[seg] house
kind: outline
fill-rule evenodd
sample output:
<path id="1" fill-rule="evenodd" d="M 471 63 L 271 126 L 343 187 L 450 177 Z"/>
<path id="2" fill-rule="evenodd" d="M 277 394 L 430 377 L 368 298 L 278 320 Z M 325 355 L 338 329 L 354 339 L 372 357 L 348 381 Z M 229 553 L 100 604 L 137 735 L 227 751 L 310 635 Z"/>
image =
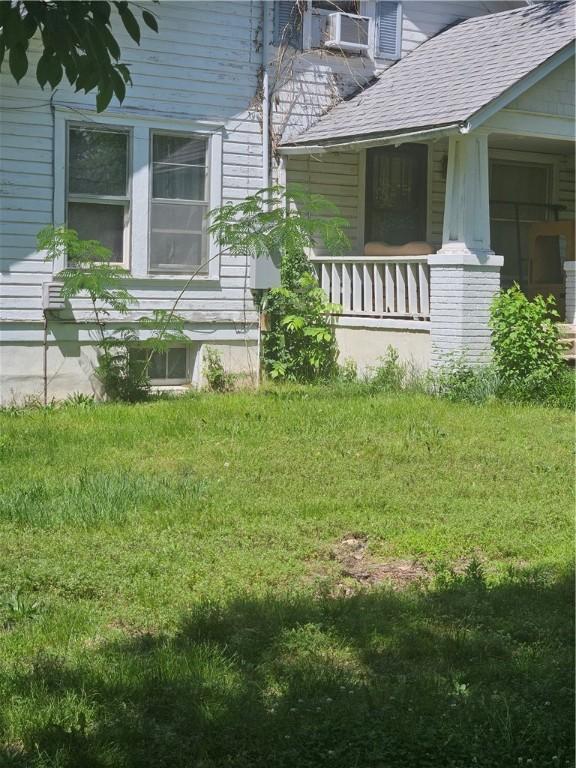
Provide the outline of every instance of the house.
<path id="1" fill-rule="evenodd" d="M 39 89 L 31 72 L 18 86 L 1 74 L 0 403 L 43 393 L 48 398 L 94 389 L 94 323 L 87 301 L 78 298 L 64 309 L 50 309 L 59 268 L 36 251 L 35 236 L 44 225 L 65 222 L 82 236 L 100 238 L 130 272 L 129 289 L 139 302 L 128 318 L 108 316 L 113 329 L 157 309 L 168 309 L 183 290 L 178 307 L 189 342 L 153 360 L 153 382 L 161 386 L 200 382 L 204 347 L 219 347 L 228 369 L 254 373 L 257 361 L 258 321 L 249 286 L 250 265 L 235 255 L 220 253 L 206 233 L 204 213 L 224 201 L 239 200 L 272 181 L 302 183 L 334 200 L 350 223 L 351 253 L 336 257 L 319 247 L 309 255 L 324 289 L 344 310 L 336 322 L 341 355 L 368 367 L 391 345 L 422 366 L 438 363 L 448 351 L 462 351 L 475 361 L 486 358 L 489 342 L 487 307 L 497 287 L 518 281 L 528 290 L 551 286 L 574 323 L 573 216 L 574 192 L 574 8 L 568 3 L 308 0 L 300 3 L 251 0 L 212 3 L 163 1 L 156 8 L 160 33 L 144 32 L 140 48 L 121 32 L 117 35 L 134 80 L 124 102 L 96 114 L 93 94 L 79 95 L 62 83 L 53 94 Z"/>

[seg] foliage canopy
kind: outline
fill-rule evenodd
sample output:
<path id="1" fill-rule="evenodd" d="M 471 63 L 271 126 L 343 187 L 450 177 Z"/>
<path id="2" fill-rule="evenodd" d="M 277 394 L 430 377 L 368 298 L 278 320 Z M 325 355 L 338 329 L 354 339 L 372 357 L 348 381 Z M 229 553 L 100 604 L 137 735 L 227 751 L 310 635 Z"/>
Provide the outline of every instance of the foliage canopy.
<path id="1" fill-rule="evenodd" d="M 29 69 L 28 55 L 30 42 L 35 35 L 39 35 L 42 47 L 42 53 L 36 66 L 36 79 L 42 88 L 47 84 L 54 90 L 65 76 L 71 86 L 86 93 L 97 89 L 96 104 L 98 112 L 105 110 L 114 94 L 121 103 L 126 94 L 126 85 L 132 85 L 129 67 L 120 61 L 121 55 L 120 47 L 112 31 L 113 10 L 115 10 L 126 31 L 133 41 L 140 45 L 141 32 L 140 23 L 127 0 L 62 1 L 46 0 L 0 0 L 0 67 L 7 56 L 9 70 L 16 82 L 20 82 Z M 157 17 L 149 10 L 141 10 L 142 22 L 153 31 L 158 32 Z"/>

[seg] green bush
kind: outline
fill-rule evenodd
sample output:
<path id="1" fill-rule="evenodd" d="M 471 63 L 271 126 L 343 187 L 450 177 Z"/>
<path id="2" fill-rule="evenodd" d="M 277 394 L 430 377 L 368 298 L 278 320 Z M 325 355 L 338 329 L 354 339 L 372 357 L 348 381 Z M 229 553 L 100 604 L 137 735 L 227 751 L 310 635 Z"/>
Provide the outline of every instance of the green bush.
<path id="1" fill-rule="evenodd" d="M 263 359 L 265 371 L 271 378 L 299 382 L 333 379 L 338 373 L 337 357 L 338 352 L 333 325 L 330 315 L 340 308 L 329 303 L 324 292 L 309 272 L 304 272 L 298 279 L 294 288 L 284 286 L 271 290 L 267 296 L 265 308 L 270 318 L 270 329 L 263 337 Z"/>
<path id="2" fill-rule="evenodd" d="M 516 284 L 511 288 L 501 292 L 494 298 L 491 308 L 490 318 L 494 364 L 500 380 L 500 394 L 504 397 L 524 401 L 546 401 L 566 367 L 560 342 L 557 324 L 558 315 L 554 298 L 537 296 L 531 302 Z"/>

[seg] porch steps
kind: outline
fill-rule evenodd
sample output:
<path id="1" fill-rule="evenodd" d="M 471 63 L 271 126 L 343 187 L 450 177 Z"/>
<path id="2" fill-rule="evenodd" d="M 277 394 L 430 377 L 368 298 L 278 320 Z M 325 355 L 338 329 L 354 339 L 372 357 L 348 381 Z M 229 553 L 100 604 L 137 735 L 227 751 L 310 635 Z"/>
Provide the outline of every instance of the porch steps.
<path id="1" fill-rule="evenodd" d="M 565 349 L 564 357 L 568 364 L 573 366 L 576 365 L 576 325 L 572 324 L 562 323 L 558 325 L 560 342 Z"/>

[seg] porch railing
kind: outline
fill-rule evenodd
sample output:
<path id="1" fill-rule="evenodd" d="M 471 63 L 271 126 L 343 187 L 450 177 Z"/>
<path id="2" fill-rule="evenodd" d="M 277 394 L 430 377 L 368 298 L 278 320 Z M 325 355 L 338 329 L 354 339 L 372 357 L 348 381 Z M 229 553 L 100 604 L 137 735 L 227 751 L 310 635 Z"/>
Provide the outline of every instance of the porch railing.
<path id="1" fill-rule="evenodd" d="M 429 270 L 426 256 L 404 256 L 390 257 L 374 256 L 340 257 L 313 257 L 311 261 L 319 282 L 331 302 L 342 305 L 342 315 L 399 318 L 427 320 L 430 314 L 429 287 Z"/>

